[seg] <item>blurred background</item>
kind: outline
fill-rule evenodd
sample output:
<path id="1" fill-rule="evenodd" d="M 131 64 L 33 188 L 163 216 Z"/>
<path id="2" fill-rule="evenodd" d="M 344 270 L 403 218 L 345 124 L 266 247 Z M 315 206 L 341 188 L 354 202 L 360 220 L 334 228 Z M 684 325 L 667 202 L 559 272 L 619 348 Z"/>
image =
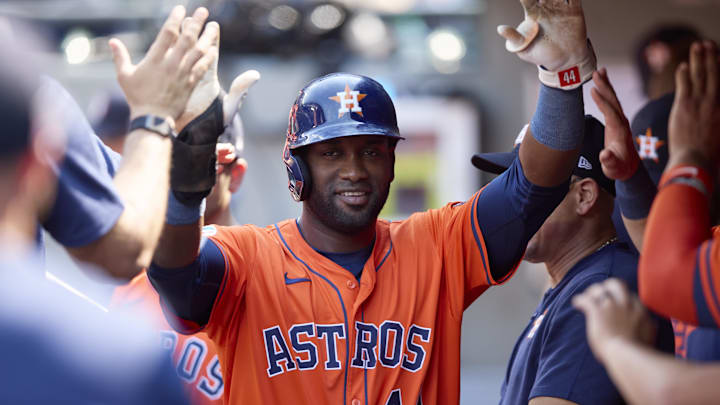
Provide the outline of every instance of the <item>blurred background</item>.
<path id="1" fill-rule="evenodd" d="M 21 0 L 0 2 L 0 15 L 26 22 L 45 39 L 45 69 L 65 85 L 93 120 L 101 119 L 118 91 L 107 41 L 112 35 L 124 40 L 138 62 L 172 6 L 179 3 L 191 9 L 203 4 L 222 26 L 220 74 L 224 87 L 243 70 L 258 69 L 263 79 L 252 88 L 241 113 L 245 126 L 245 157 L 250 165 L 244 183 L 233 199 L 233 213 L 238 222 L 264 226 L 299 214 L 300 206 L 288 195 L 286 173 L 280 159 L 289 109 L 299 89 L 315 77 L 338 70 L 370 76 L 381 82 L 395 100 L 400 129 L 407 140 L 398 145 L 396 177 L 383 217 L 401 220 L 410 213 L 465 199 L 491 178 L 472 167 L 469 157 L 479 151 L 509 151 L 518 132 L 532 115 L 538 91 L 537 70 L 504 50 L 504 41 L 496 33 L 497 24 L 517 25 L 523 16 L 519 2 L 509 0 L 213 0 L 209 1 L 121 0 Z M 588 31 L 598 56 L 599 65 L 607 67 L 629 119 L 647 100 L 637 62 L 643 58 L 647 69 L 660 69 L 670 56 L 646 42 L 647 34 L 661 26 L 689 25 L 710 39 L 720 40 L 720 0 L 584 0 Z M 512 345 L 534 310 L 545 287 L 545 268 L 523 264 L 513 280 L 484 294 L 465 313 L 462 355 L 462 404 L 496 403 Z M 77 271 L 70 270 L 57 276 L 102 305 L 108 302 L 110 288 Z M 50 242 L 46 260 L 70 263 L 63 251 Z M 591 85 L 586 86 L 586 111 L 601 118 L 588 93 Z M 102 136 L 112 144 L 111 129 L 99 127 Z M 6 19 L 0 19 L 0 30 L 8 24 Z"/>

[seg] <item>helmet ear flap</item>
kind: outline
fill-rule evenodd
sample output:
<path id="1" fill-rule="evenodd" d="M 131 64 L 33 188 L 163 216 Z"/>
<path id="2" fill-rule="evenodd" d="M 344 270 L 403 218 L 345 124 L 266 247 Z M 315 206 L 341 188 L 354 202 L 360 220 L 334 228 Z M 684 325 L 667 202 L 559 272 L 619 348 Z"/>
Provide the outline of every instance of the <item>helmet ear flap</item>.
<path id="1" fill-rule="evenodd" d="M 306 164 L 299 155 L 295 155 L 286 143 L 283 154 L 283 160 L 285 164 L 288 177 L 288 187 L 294 200 L 299 202 L 306 199 L 310 190 L 310 185 L 311 179 L 310 172 Z"/>
<path id="2" fill-rule="evenodd" d="M 312 185 L 312 181 L 309 169 L 307 165 L 304 161 L 301 156 L 295 154 L 294 158 L 301 174 L 303 182 L 300 188 L 299 193 L 299 199 L 296 201 L 302 201 L 307 199 L 309 195 Z"/>

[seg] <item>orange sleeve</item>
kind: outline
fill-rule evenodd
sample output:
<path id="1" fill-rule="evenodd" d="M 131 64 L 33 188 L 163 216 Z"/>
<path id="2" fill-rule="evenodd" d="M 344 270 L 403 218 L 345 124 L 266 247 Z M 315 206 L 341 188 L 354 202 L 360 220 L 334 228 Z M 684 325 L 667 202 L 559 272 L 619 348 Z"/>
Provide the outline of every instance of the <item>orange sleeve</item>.
<path id="1" fill-rule="evenodd" d="M 700 314 L 713 313 L 718 316 L 711 316 L 713 326 L 720 324 L 720 308 L 712 297 L 720 286 L 717 282 L 720 278 L 717 245 L 711 238 L 710 229 L 709 206 L 706 196 L 695 188 L 682 184 L 670 184 L 660 190 L 649 214 L 638 272 L 639 293 L 642 300 L 648 307 L 661 314 L 692 324 L 698 324 L 702 317 L 706 324 L 710 319 Z"/>

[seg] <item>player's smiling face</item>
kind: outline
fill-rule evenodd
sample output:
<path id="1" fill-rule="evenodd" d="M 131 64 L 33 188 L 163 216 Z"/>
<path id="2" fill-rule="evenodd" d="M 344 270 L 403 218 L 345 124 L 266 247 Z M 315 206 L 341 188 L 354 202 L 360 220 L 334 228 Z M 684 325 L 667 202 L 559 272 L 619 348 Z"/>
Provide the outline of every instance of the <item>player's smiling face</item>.
<path id="1" fill-rule="evenodd" d="M 311 189 L 306 206 L 322 224 L 336 231 L 349 233 L 359 231 L 373 225 L 388 196 L 390 184 L 394 176 L 394 150 L 388 138 L 383 136 L 364 135 L 338 138 L 314 144 L 308 146 L 303 155 L 311 173 L 312 181 Z"/>

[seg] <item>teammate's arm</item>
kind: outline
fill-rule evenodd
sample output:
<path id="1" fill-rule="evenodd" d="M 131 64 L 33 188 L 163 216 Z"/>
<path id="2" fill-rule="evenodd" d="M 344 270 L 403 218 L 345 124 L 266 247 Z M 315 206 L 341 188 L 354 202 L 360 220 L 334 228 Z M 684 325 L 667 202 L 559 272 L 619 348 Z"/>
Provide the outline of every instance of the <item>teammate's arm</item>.
<path id="1" fill-rule="evenodd" d="M 647 222 L 647 216 L 656 193 L 656 189 L 633 144 L 631 128 L 604 67 L 593 75 L 593 80 L 596 86 L 591 91 L 591 96 L 605 118 L 605 146 L 599 157 L 604 174 L 611 179 L 616 180 L 617 201 L 621 211 L 623 223 L 637 250 L 642 250 L 644 233 Z"/>
<path id="2" fill-rule="evenodd" d="M 115 224 L 104 236 L 86 245 L 67 249 L 75 258 L 97 264 L 115 277 L 131 278 L 150 263 L 162 226 L 167 200 L 171 147 L 171 140 L 144 129 L 138 129 L 131 132 L 126 139 L 123 160 L 114 179 L 114 184 L 124 204 L 124 210 Z M 198 37 L 208 14 L 206 9 L 198 8 L 192 17 L 185 18 L 185 9 L 179 6 L 173 9 L 147 54 L 139 64 L 133 66 L 125 46 L 116 38 L 110 42 L 120 85 L 125 93 L 131 112 L 131 118 L 147 115 L 152 115 L 167 118 L 172 122 L 180 117 L 195 85 L 209 67 L 211 60 L 207 55 L 219 32 L 218 24 L 208 24 L 202 36 Z"/>
<path id="3" fill-rule="evenodd" d="M 511 166 L 508 176 L 497 179 L 482 192 L 477 202 L 477 216 L 487 249 L 489 265 L 494 280 L 502 280 L 516 267 L 530 238 L 564 197 L 572 168 L 576 162 L 584 131 L 584 112 L 581 85 L 590 78 L 596 64 L 594 52 L 587 39 L 584 17 L 580 1 L 555 0 L 542 3 L 522 0 L 526 18 L 517 29 L 503 26 L 497 30 L 506 40 L 506 48 L 524 60 L 538 66 L 541 86 L 536 110 L 519 150 L 519 167 Z M 514 207 L 508 218 L 491 217 L 498 214 L 497 206 Z M 488 210 L 491 205 L 496 208 Z"/>
<path id="4" fill-rule="evenodd" d="M 715 402 L 720 395 L 717 382 L 720 377 L 720 366 L 705 364 L 693 364 L 654 350 L 647 344 L 653 337 L 653 329 L 646 311 L 638 299 L 630 294 L 626 287 L 615 279 L 611 279 L 592 286 L 574 299 L 573 304 L 586 315 L 588 341 L 595 355 L 604 366 L 625 399 L 632 404 L 705 404 Z"/>
<path id="5" fill-rule="evenodd" d="M 703 44 L 697 42 L 691 47 L 690 64 L 681 64 L 676 73 L 676 93 L 668 127 L 670 158 L 662 179 L 657 197 L 650 212 L 639 268 L 639 290 L 642 301 L 656 312 L 688 323 L 716 327 L 720 326 L 720 304 L 718 292 L 720 288 L 720 270 L 718 260 L 718 240 L 711 240 L 709 206 L 709 201 L 714 183 L 720 148 L 720 103 L 718 99 L 720 79 L 717 45 L 707 41 Z"/>

